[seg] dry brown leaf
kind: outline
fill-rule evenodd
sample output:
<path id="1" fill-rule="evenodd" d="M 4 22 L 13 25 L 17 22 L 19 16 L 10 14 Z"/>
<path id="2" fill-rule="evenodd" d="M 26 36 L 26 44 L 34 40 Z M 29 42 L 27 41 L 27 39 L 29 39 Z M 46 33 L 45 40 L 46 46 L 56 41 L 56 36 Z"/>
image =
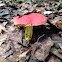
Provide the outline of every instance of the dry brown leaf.
<path id="1" fill-rule="evenodd" d="M 62 22 L 58 22 L 55 24 L 57 28 L 61 28 L 62 30 Z"/>
<path id="2" fill-rule="evenodd" d="M 16 30 L 12 32 L 8 32 L 7 34 L 7 38 L 18 42 L 22 42 L 22 31 L 18 32 L 20 31 Z"/>
<path id="3" fill-rule="evenodd" d="M 38 49 L 35 53 L 35 58 L 37 58 L 39 60 L 44 61 L 45 59 L 49 54 L 49 52 L 52 45 L 53 47 L 53 42 L 50 40 L 46 40 L 48 39 L 44 40 L 44 41 L 40 43 L 42 44 L 38 47 L 41 49 Z"/>
<path id="4" fill-rule="evenodd" d="M 52 24 L 56 25 L 55 24 L 59 21 L 62 20 L 62 16 L 60 16 L 56 17 L 54 18 L 56 19 L 50 20 Z"/>
<path id="5" fill-rule="evenodd" d="M 4 58 L 0 58 L 0 62 L 8 62 L 8 60 Z"/>
<path id="6" fill-rule="evenodd" d="M 58 50 L 55 48 L 51 48 L 50 52 L 55 55 L 61 59 L 62 59 L 62 54 L 60 54 Z"/>
<path id="7" fill-rule="evenodd" d="M 29 50 L 27 51 L 26 51 L 19 55 L 19 58 L 23 58 L 26 57 L 26 53 L 27 54 Z"/>
<path id="8" fill-rule="evenodd" d="M 6 39 L 7 41 L 7 36 L 5 35 L 1 35 L 0 38 L 0 47 L 4 41 L 5 42 Z"/>
<path id="9" fill-rule="evenodd" d="M 59 12 L 62 12 L 62 9 L 60 9 Z"/>
<path id="10" fill-rule="evenodd" d="M 2 33 L 2 29 L 4 31 L 6 31 L 5 27 L 1 24 L 0 25 L 0 33 Z"/>
<path id="11" fill-rule="evenodd" d="M 61 60 L 53 56 L 51 56 L 47 62 L 61 62 Z"/>

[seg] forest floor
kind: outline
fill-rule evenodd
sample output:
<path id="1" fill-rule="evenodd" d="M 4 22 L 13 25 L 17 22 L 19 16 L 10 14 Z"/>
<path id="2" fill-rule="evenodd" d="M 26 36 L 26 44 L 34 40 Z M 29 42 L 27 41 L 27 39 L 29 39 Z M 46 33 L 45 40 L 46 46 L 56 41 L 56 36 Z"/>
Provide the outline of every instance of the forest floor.
<path id="1" fill-rule="evenodd" d="M 62 58 L 62 3 L 60 2 L 55 1 L 51 1 L 45 2 L 45 1 L 41 3 L 31 2 L 21 2 L 23 1 L 17 2 L 10 3 L 12 2 L 9 3 L 11 4 L 7 4 L 4 2 L 0 1 L 0 62 L 61 62 Z M 25 34 L 24 27 L 18 26 L 16 26 L 12 23 L 11 22 L 12 19 L 17 16 L 21 16 L 30 14 L 31 13 L 38 13 L 43 14 L 46 18 L 47 16 L 47 18 L 49 22 L 46 22 L 45 24 L 37 26 L 33 26 L 33 34 L 32 39 L 30 43 L 27 43 L 29 42 L 25 40 L 25 36 L 24 36 Z"/>

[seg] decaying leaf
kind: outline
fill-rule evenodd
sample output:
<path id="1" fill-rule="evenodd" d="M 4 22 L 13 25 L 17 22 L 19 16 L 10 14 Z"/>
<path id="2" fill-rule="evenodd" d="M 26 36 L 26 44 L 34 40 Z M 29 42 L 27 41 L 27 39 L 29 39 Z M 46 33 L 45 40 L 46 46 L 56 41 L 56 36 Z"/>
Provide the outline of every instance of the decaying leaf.
<path id="1" fill-rule="evenodd" d="M 62 43 L 59 43 L 60 48 L 62 49 Z"/>
<path id="2" fill-rule="evenodd" d="M 61 60 L 53 56 L 51 56 L 47 62 L 61 62 Z"/>
<path id="3" fill-rule="evenodd" d="M 51 11 L 44 11 L 44 14 L 51 14 L 53 12 Z"/>
<path id="4" fill-rule="evenodd" d="M 6 47 L 6 51 L 9 51 L 11 47 L 12 52 L 16 52 L 14 45 L 12 40 L 9 40 L 7 46 Z"/>
<path id="5" fill-rule="evenodd" d="M 5 6 L 5 4 L 1 3 L 0 2 L 0 7 Z"/>
<path id="6" fill-rule="evenodd" d="M 56 25 L 57 28 L 61 28 L 62 30 L 62 22 L 57 22 Z"/>
<path id="7" fill-rule="evenodd" d="M 0 58 L 0 62 L 8 62 L 8 60 L 4 58 Z"/>
<path id="8" fill-rule="evenodd" d="M 8 32 L 7 34 L 7 38 L 18 42 L 22 42 L 22 31 L 18 32 L 20 31 L 15 30 L 14 32 Z"/>
<path id="9" fill-rule="evenodd" d="M 8 57 L 7 58 L 9 62 L 18 62 L 19 59 L 17 55 L 14 53 L 15 54 L 11 55 Z"/>
<path id="10" fill-rule="evenodd" d="M 10 12 L 6 9 L 2 9 L 2 11 L 0 8 L 0 17 L 5 16 L 3 15 L 8 15 L 9 13 Z"/>
<path id="11" fill-rule="evenodd" d="M 45 39 L 47 40 L 43 41 L 43 44 L 41 41 L 41 44 L 38 49 L 35 53 L 35 58 L 37 58 L 37 59 L 42 61 L 45 60 L 45 59 L 49 54 L 50 49 L 53 44 L 54 43 L 50 40 Z"/>
<path id="12" fill-rule="evenodd" d="M 23 53 L 19 55 L 19 58 L 23 58 L 27 56 L 25 55 L 29 52 L 27 51 L 23 52 Z"/>
<path id="13" fill-rule="evenodd" d="M 2 58 L 6 58 L 12 54 L 14 53 L 10 50 L 10 51 L 2 54 Z"/>
<path id="14" fill-rule="evenodd" d="M 1 35 L 0 38 L 0 47 L 4 41 L 5 43 L 5 41 L 7 37 L 6 35 Z"/>
<path id="15" fill-rule="evenodd" d="M 3 29 L 4 33 L 6 31 L 5 27 L 1 24 L 0 25 L 0 32 L 1 34 Z"/>
<path id="16" fill-rule="evenodd" d="M 5 48 L 4 50 L 1 46 L 0 49 L 0 59 L 1 57 L 5 51 Z"/>
<path id="17" fill-rule="evenodd" d="M 60 16 L 56 17 L 54 18 L 56 19 L 50 20 L 52 24 L 56 25 L 55 24 L 59 21 L 62 20 L 62 16 Z"/>
<path id="18" fill-rule="evenodd" d="M 28 4 L 24 3 L 22 5 L 22 9 L 24 9 L 28 7 Z"/>
<path id="19" fill-rule="evenodd" d="M 7 28 L 7 32 L 11 32 L 15 30 L 16 28 L 13 24 L 12 26 L 8 26 Z"/>
<path id="20" fill-rule="evenodd" d="M 55 48 L 51 48 L 50 52 L 55 55 L 61 59 L 62 59 L 62 54 L 60 54 L 58 50 Z"/>
<path id="21" fill-rule="evenodd" d="M 62 9 L 60 9 L 59 12 L 62 12 Z"/>

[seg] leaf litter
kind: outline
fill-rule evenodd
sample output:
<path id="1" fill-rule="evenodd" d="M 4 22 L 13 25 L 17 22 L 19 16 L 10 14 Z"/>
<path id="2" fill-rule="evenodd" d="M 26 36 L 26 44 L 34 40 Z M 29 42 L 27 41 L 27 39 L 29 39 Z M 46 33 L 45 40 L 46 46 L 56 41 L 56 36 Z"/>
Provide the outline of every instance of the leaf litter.
<path id="1" fill-rule="evenodd" d="M 4 61 L 2 62 L 37 62 L 41 61 L 48 62 L 54 61 L 53 62 L 57 61 L 55 62 L 61 62 L 62 56 L 62 13 L 61 4 L 62 6 L 61 2 L 60 5 L 56 7 L 54 6 L 59 3 L 55 2 L 57 1 L 53 2 L 55 1 L 42 2 L 42 4 L 39 3 L 40 0 L 38 1 L 33 0 L 29 2 L 22 1 L 22 3 L 17 3 L 16 5 L 16 2 L 11 4 L 15 4 L 13 5 L 9 4 L 8 6 L 8 4 L 0 3 L 0 59 L 2 60 L 0 62 Z M 23 27 L 15 26 L 12 24 L 11 24 L 9 20 L 10 20 L 16 16 L 18 15 L 22 16 L 26 14 L 34 13 L 35 12 L 40 13 L 44 15 L 48 18 L 49 22 L 50 23 L 47 23 L 44 25 L 34 27 L 34 29 L 32 41 L 29 45 L 25 39 L 24 35 L 25 35 L 24 29 Z M 44 36 L 42 37 L 39 36 L 42 36 L 43 35 L 44 33 Z M 40 39 L 38 40 L 39 37 L 40 37 Z M 38 41 L 37 43 L 37 39 Z"/>

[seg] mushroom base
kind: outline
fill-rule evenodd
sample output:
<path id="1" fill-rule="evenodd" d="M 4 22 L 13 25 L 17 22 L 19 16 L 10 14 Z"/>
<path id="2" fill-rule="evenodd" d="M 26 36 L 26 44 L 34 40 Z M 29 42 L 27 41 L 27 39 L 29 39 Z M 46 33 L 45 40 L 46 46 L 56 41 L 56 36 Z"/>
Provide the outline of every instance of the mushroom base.
<path id="1" fill-rule="evenodd" d="M 31 38 L 32 38 L 33 30 L 33 26 L 26 26 L 25 29 L 25 39 L 30 42 Z"/>

